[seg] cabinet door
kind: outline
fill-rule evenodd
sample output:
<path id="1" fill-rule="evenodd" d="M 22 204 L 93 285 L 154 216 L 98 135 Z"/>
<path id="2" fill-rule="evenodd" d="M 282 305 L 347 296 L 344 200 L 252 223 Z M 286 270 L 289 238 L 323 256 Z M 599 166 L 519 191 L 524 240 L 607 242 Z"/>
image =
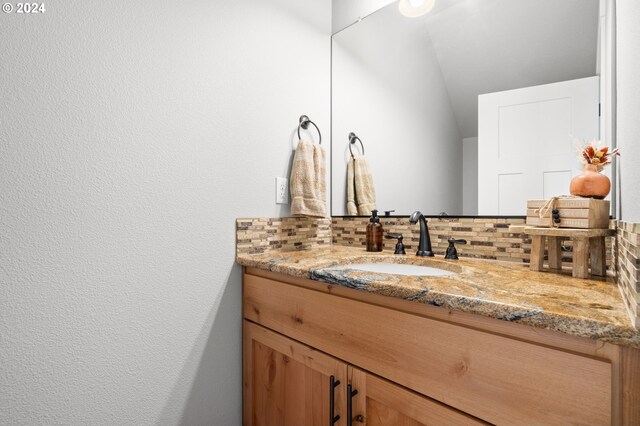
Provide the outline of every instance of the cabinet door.
<path id="1" fill-rule="evenodd" d="M 352 425 L 357 426 L 365 425 L 370 426 L 420 426 L 435 425 L 439 426 L 450 425 L 486 425 L 487 423 L 398 385 L 359 369 L 349 366 L 349 382 L 352 392 L 357 392 L 347 404 L 352 403 Z"/>
<path id="2" fill-rule="evenodd" d="M 337 426 L 346 425 L 345 412 L 347 372 L 347 364 L 323 353 L 267 329 L 245 320 L 243 324 L 243 425 L 248 426 L 329 426 L 332 408 L 335 417 L 339 417 L 333 424 Z"/>

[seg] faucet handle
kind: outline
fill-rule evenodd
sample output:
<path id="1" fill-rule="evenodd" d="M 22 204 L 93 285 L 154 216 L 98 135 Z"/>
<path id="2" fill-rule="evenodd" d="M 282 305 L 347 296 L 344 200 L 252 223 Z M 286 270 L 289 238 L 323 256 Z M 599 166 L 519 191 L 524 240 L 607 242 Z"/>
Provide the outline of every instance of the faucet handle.
<path id="1" fill-rule="evenodd" d="M 397 239 L 397 245 L 396 243 L 394 254 L 404 255 L 406 254 L 405 247 L 403 243 L 403 235 L 401 234 L 386 234 L 385 237 L 387 239 Z"/>
<path id="2" fill-rule="evenodd" d="M 449 243 L 452 244 L 467 244 L 467 240 L 463 239 L 455 239 L 452 237 L 451 236 L 448 240 Z"/>
<path id="3" fill-rule="evenodd" d="M 387 210 L 383 212 L 385 213 L 384 216 L 386 217 L 390 217 L 392 212 L 395 212 L 395 210 Z"/>
<path id="4" fill-rule="evenodd" d="M 451 237 L 447 240 L 449 244 L 445 254 L 445 259 L 452 260 L 456 260 L 458 259 L 457 250 L 455 246 L 455 243 L 462 244 L 467 244 L 467 241 L 463 239 L 456 239 L 452 237 Z"/>

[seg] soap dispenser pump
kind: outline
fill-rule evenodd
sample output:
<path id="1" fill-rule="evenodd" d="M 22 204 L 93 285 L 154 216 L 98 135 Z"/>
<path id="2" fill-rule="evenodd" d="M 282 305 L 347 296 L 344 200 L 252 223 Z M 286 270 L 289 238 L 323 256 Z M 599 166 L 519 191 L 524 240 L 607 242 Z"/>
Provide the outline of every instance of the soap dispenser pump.
<path id="1" fill-rule="evenodd" d="M 372 210 L 372 215 L 366 229 L 366 250 L 369 252 L 377 252 L 382 251 L 383 242 L 383 227 L 378 216 L 378 210 Z"/>

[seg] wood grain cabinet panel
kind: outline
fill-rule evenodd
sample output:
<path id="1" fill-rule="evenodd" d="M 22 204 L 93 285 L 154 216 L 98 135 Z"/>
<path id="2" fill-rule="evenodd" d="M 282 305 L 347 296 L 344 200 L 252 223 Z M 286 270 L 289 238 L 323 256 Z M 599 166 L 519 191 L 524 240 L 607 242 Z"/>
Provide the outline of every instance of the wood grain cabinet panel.
<path id="1" fill-rule="evenodd" d="M 398 385 L 355 367 L 349 366 L 350 383 L 357 394 L 352 397 L 353 410 L 352 415 L 352 425 L 357 426 L 443 426 L 486 425 L 486 423 L 444 405 Z"/>
<path id="2" fill-rule="evenodd" d="M 292 340 L 254 324 L 244 321 L 243 326 L 243 426 L 328 426 L 330 421 L 331 376 L 340 383 L 334 387 L 334 414 L 341 417 L 334 424 L 338 426 L 346 425 L 345 410 L 345 389 L 347 382 L 347 364 Z"/>

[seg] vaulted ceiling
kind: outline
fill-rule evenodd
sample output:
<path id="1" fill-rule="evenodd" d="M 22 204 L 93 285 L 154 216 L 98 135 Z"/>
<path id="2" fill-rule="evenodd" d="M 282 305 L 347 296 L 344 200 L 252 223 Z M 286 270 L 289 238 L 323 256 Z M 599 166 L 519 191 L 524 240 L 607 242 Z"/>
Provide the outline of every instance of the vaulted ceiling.
<path id="1" fill-rule="evenodd" d="M 477 137 L 477 96 L 482 94 L 597 75 L 598 18 L 599 0 L 437 0 L 433 12 L 419 18 L 407 18 L 400 15 L 395 4 L 391 4 L 374 13 L 375 19 L 368 18 L 344 31 L 355 35 L 359 25 L 366 25 L 368 21 L 380 27 L 375 38 L 346 44 L 355 50 L 363 43 L 386 45 L 382 40 L 390 31 L 401 32 L 408 37 L 422 37 L 432 48 L 424 50 L 435 53 L 462 137 Z M 406 54 L 407 59 L 422 52 L 413 51 Z M 403 67 L 408 67 L 410 63 L 399 64 L 399 76 Z M 345 38 L 350 35 L 339 33 L 337 37 Z M 403 49 L 402 44 L 395 49 Z"/>

